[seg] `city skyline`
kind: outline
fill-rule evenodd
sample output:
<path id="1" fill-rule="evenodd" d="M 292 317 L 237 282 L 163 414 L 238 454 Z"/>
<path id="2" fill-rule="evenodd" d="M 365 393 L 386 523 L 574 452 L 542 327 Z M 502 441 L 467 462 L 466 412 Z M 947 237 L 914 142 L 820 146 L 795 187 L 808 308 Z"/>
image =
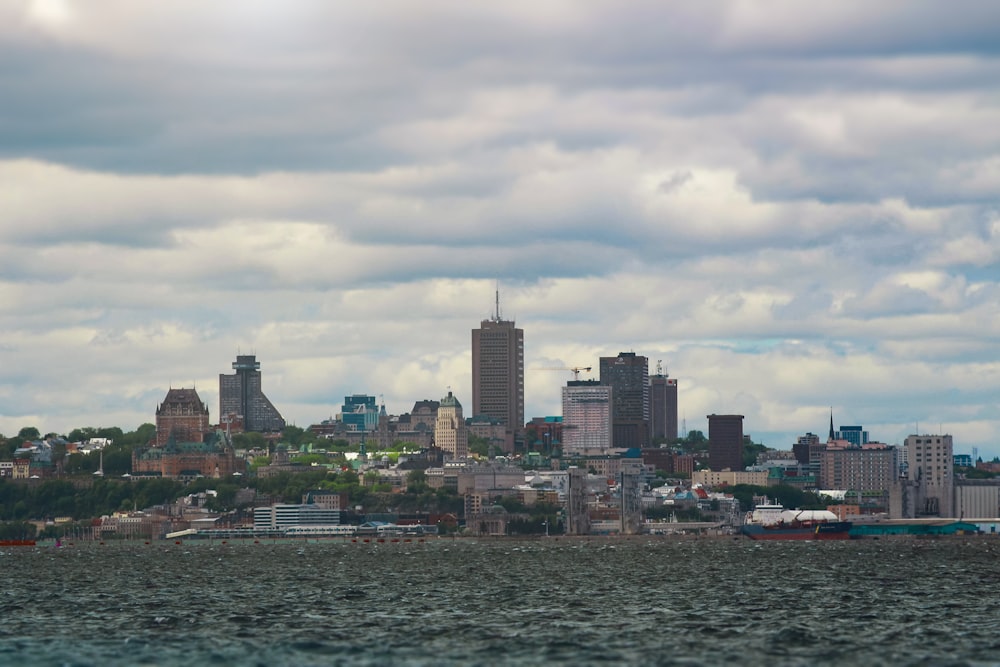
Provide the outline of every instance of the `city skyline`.
<path id="1" fill-rule="evenodd" d="M 993 32 L 1000 13 L 995 3 L 840 3 L 825 8 L 782 2 L 763 12 L 742 3 L 612 3 L 457 7 L 431 0 L 415 13 L 402 4 L 179 2 L 164 6 L 25 0 L 0 5 L 6 105 L 0 119 L 0 432 L 11 437 L 24 425 L 58 433 L 85 426 L 134 427 L 149 421 L 169 387 L 195 387 L 217 423 L 218 380 L 238 354 L 256 354 L 266 368 L 265 393 L 288 423 L 304 427 L 335 414 L 344 396 L 361 392 L 383 397 L 391 413 L 453 393 L 471 409 L 469 329 L 490 316 L 498 280 L 506 316 L 525 330 L 525 418 L 560 414 L 561 388 L 573 375 L 538 368 L 597 366 L 599 358 L 633 350 L 679 380 L 679 421 L 706 434 L 708 414 L 743 414 L 746 434 L 783 449 L 807 432 L 825 434 L 831 406 L 839 424 L 862 424 L 874 440 L 900 445 L 912 433 L 951 433 L 956 452 L 1000 456 L 1000 220 L 997 209 L 1000 101 L 993 92 L 999 65 Z"/>

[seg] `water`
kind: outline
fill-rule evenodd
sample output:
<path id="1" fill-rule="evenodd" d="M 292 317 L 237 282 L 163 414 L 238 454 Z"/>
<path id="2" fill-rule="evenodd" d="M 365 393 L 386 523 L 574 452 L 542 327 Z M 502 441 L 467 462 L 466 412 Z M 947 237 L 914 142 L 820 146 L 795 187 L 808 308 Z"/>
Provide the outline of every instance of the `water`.
<path id="1" fill-rule="evenodd" d="M 1000 665 L 1000 539 L 882 540 L 839 542 L 757 542 L 729 539 L 684 540 L 664 538 L 556 539 L 525 541 L 438 539 L 424 543 L 368 544 L 347 541 L 250 543 L 119 543 L 0 549 L 4 588 L 0 594 L 0 664 L 89 665 L 514 665 L 518 664 L 769 665 Z"/>

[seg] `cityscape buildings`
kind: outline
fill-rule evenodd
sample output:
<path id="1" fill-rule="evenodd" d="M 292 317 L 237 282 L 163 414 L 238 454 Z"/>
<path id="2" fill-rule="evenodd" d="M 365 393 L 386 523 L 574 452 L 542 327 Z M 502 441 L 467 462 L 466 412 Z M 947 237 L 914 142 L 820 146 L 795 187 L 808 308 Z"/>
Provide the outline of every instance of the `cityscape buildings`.
<path id="1" fill-rule="evenodd" d="M 600 357 L 600 383 L 612 388 L 612 445 L 617 448 L 645 447 L 649 445 L 650 439 L 649 399 L 650 387 L 648 372 L 648 359 L 644 356 L 638 356 L 633 352 L 621 352 L 615 357 Z"/>
<path id="2" fill-rule="evenodd" d="M 512 452 L 525 424 L 524 403 L 524 331 L 516 327 L 514 320 L 505 320 L 500 316 L 499 293 L 497 293 L 496 310 L 492 318 L 482 321 L 480 327 L 472 330 L 472 400 L 473 416 L 484 415 L 502 422 L 507 427 L 507 436 L 504 446 L 505 451 Z"/>
<path id="3" fill-rule="evenodd" d="M 238 355 L 232 366 L 236 373 L 219 375 L 220 421 L 234 431 L 276 432 L 285 428 L 285 421 L 275 407 L 262 391 L 260 363 L 256 361 L 255 355 Z"/>
<path id="4" fill-rule="evenodd" d="M 157 406 L 155 418 L 156 436 L 151 445 L 134 447 L 132 454 L 132 475 L 188 480 L 197 477 L 221 478 L 245 469 L 245 462 L 236 458 L 235 453 L 225 433 L 212 430 L 209 424 L 209 410 L 194 388 L 171 388 L 161 404 Z"/>

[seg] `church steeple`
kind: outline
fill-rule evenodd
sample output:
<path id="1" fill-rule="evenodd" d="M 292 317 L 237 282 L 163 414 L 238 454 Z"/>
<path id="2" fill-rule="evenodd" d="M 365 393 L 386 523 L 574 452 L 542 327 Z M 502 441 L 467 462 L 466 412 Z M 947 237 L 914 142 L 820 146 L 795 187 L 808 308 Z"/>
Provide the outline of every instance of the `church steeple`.
<path id="1" fill-rule="evenodd" d="M 830 419 L 829 432 L 828 441 L 833 441 L 835 438 L 835 434 L 833 418 L 832 407 L 831 406 L 830 413 Z"/>

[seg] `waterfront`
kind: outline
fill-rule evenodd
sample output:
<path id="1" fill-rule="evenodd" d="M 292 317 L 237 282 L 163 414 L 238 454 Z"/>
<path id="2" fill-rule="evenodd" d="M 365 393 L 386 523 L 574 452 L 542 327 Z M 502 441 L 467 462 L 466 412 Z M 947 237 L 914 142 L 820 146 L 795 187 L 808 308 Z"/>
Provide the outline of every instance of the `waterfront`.
<path id="1" fill-rule="evenodd" d="M 1000 539 L 968 538 L 759 543 L 740 539 L 681 540 L 660 538 L 511 540 L 433 539 L 423 543 L 356 543 L 351 541 L 246 543 L 78 543 L 60 548 L 22 547 L 0 549 L 5 581 L 0 606 L 0 662 L 24 664 L 116 665 L 241 664 L 280 665 L 483 664 L 744 664 L 799 665 L 1000 664 Z"/>

